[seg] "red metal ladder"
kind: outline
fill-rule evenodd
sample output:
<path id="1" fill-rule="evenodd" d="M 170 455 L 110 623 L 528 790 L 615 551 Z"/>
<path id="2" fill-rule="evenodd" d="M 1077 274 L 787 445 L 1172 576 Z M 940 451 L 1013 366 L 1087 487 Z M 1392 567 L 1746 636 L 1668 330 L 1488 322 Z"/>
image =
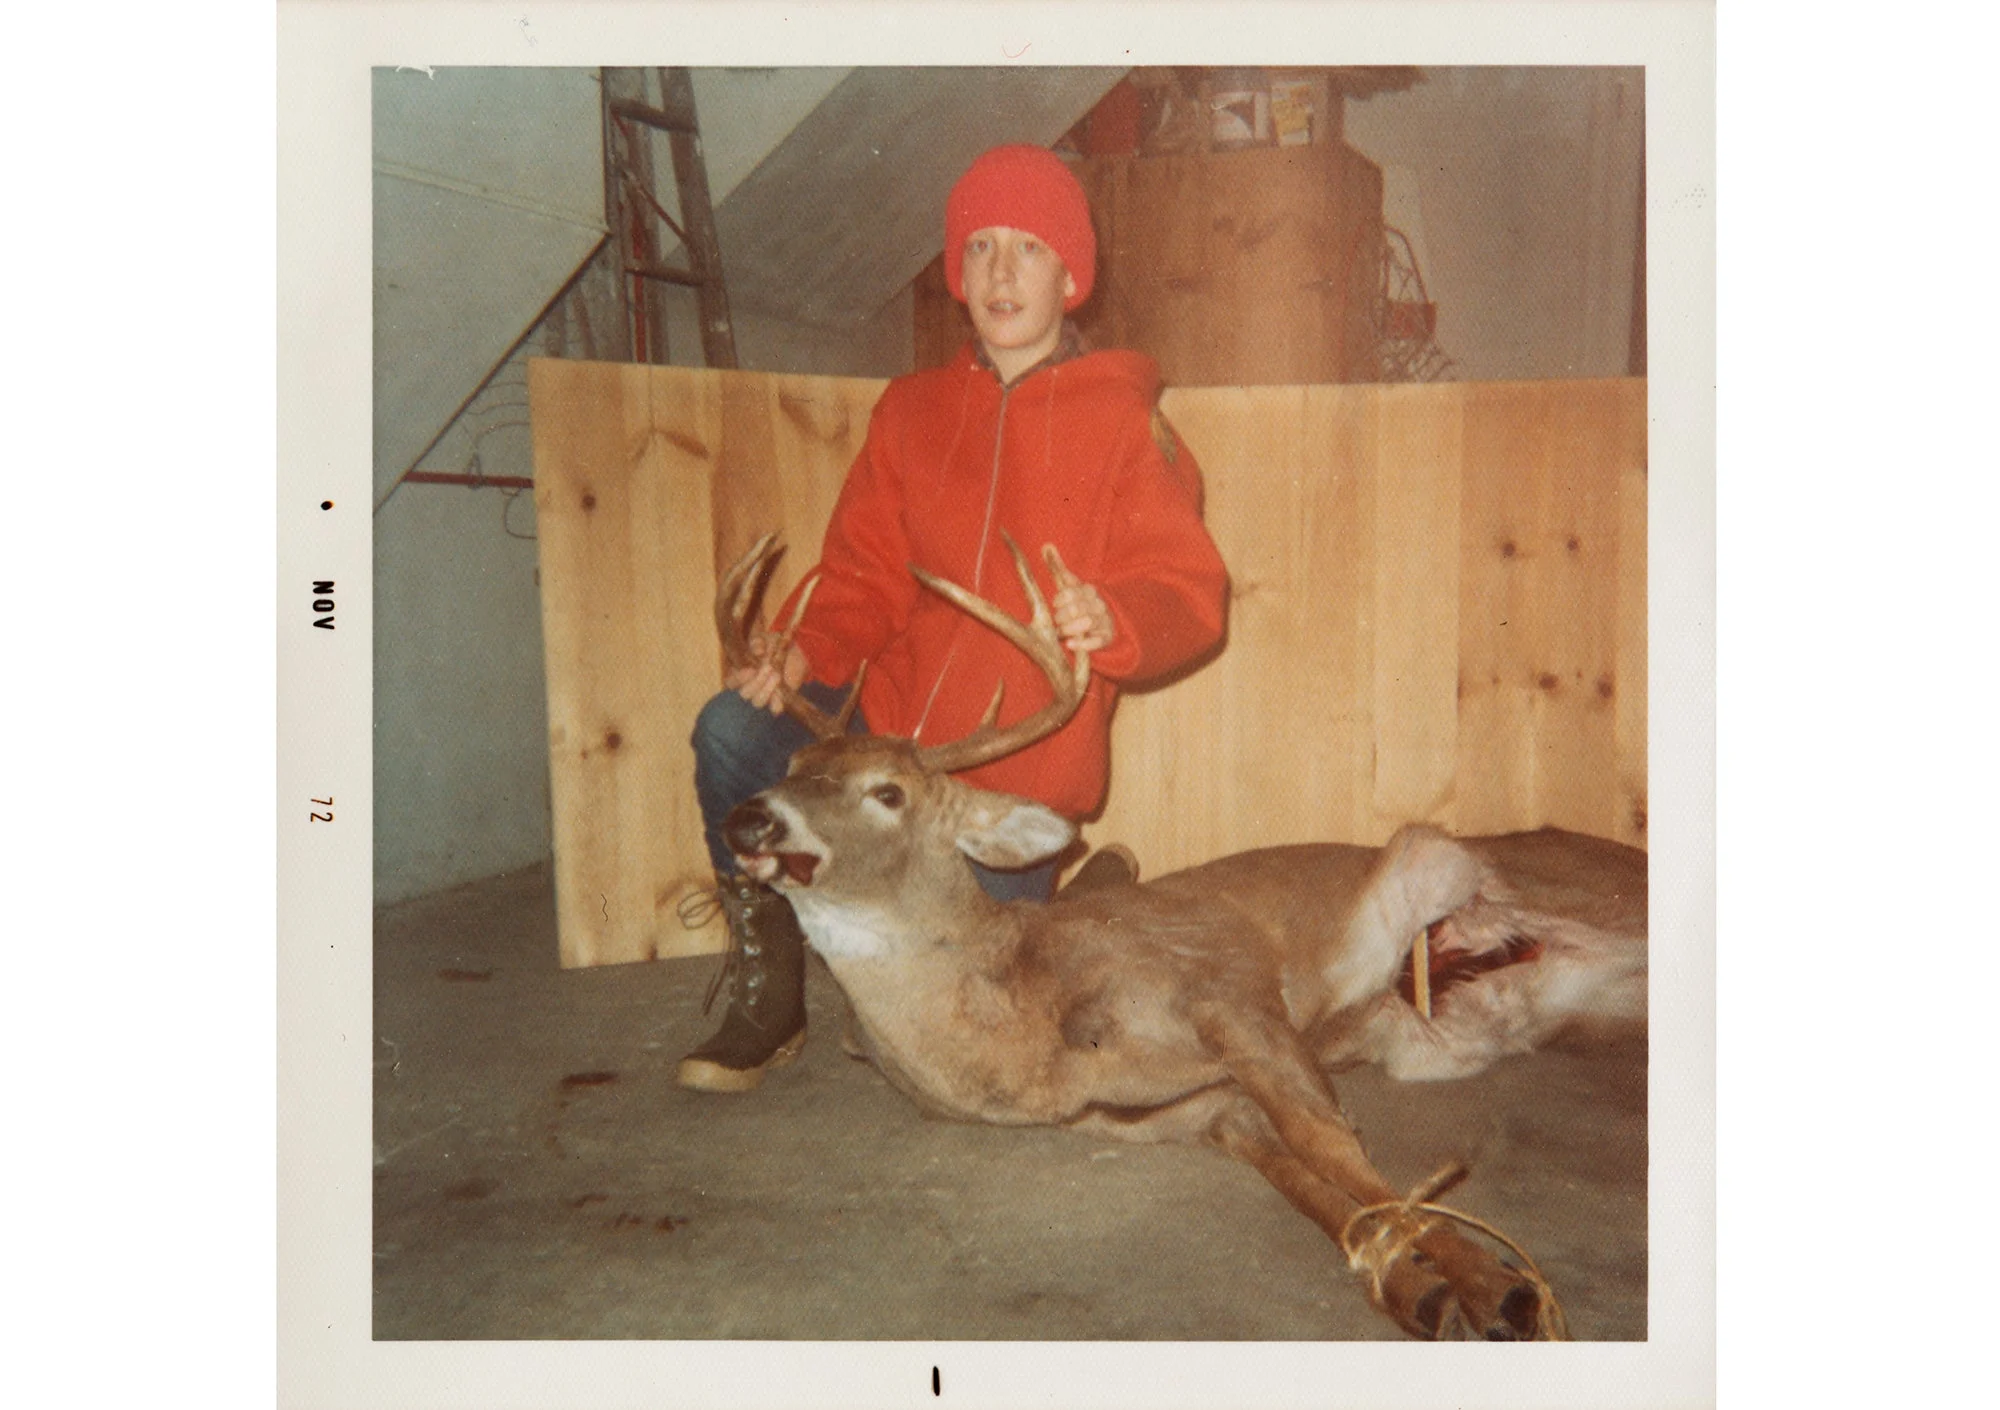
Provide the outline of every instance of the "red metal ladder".
<path id="1" fill-rule="evenodd" d="M 690 74 L 686 68 L 661 67 L 656 70 L 657 102 L 652 98 L 644 68 L 602 68 L 606 217 L 615 241 L 620 273 L 618 283 L 634 362 L 665 363 L 668 357 L 665 285 L 686 286 L 695 290 L 704 362 L 713 368 L 736 368 L 738 362 Z M 679 205 L 678 221 L 662 204 L 656 193 L 651 145 L 653 131 L 668 135 Z M 677 236 L 686 253 L 686 267 L 668 265 L 662 258 L 661 226 Z"/>

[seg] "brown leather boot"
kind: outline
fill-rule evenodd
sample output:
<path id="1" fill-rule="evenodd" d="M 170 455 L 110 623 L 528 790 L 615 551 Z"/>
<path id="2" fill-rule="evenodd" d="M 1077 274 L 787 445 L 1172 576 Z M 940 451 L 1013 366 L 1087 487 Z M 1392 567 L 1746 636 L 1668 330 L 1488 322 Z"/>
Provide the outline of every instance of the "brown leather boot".
<path id="1" fill-rule="evenodd" d="M 711 1039 L 680 1060 L 676 1081 L 685 1088 L 722 1093 L 748 1092 L 760 1084 L 766 1071 L 794 1060 L 807 1038 L 804 999 L 804 936 L 789 902 L 771 889 L 742 875 L 718 877 L 719 895 L 731 938 L 731 950 L 703 1005 L 705 1014 L 726 982 L 730 991 L 729 1005 L 720 1029 Z"/>
<path id="2" fill-rule="evenodd" d="M 1113 843 L 1100 848 L 1087 858 L 1055 895 L 1058 901 L 1080 893 L 1114 886 L 1135 884 L 1139 878 L 1139 863 L 1131 850 L 1121 844 Z"/>

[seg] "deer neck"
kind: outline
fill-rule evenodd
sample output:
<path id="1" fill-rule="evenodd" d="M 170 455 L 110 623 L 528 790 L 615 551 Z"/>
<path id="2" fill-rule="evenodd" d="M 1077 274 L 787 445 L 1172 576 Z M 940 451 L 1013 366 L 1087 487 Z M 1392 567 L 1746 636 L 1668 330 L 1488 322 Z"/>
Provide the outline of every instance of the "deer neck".
<path id="1" fill-rule="evenodd" d="M 808 899 L 798 908 L 803 928 L 848 997 L 875 1063 L 891 1082 L 931 1112 L 956 1118 L 1016 1122 L 1032 1108 L 1033 1085 L 1054 1035 L 1037 995 L 1009 984 L 1033 907 L 995 902 L 971 883 L 973 894 L 947 910 L 901 905 L 868 910 Z"/>
<path id="2" fill-rule="evenodd" d="M 807 891 L 792 894 L 792 902 L 807 937 L 860 1010 L 906 1008 L 919 993 L 991 984 L 997 958 L 1019 942 L 1022 923 L 1015 909 L 989 898 L 967 872 L 962 886 L 915 889 L 887 902 L 866 902 Z M 927 902 L 918 895 L 939 897 Z"/>
<path id="3" fill-rule="evenodd" d="M 890 962 L 913 959 L 931 952 L 960 951 L 986 943 L 998 932 L 1010 930 L 1008 908 L 990 898 L 965 868 L 954 865 L 941 882 L 934 878 L 902 888 L 894 895 L 882 900 L 838 896 L 808 889 L 787 893 L 809 941 L 832 966 L 847 962 Z"/>

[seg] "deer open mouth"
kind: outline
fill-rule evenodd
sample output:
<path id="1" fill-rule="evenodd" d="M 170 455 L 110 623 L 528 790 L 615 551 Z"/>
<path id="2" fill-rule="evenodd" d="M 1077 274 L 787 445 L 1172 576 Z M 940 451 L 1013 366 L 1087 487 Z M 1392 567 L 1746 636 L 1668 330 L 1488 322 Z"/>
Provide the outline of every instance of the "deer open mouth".
<path id="1" fill-rule="evenodd" d="M 738 860 L 746 874 L 768 885 L 777 884 L 781 878 L 793 885 L 801 887 L 810 886 L 820 858 L 811 852 L 783 851 L 772 853 L 760 853 L 753 856 L 739 856 Z"/>

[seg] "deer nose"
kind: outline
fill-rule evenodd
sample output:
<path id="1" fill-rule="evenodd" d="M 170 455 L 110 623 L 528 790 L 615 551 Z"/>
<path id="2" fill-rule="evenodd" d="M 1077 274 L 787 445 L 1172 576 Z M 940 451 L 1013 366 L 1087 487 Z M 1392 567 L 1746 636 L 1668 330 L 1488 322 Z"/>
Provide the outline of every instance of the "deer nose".
<path id="1" fill-rule="evenodd" d="M 772 851 L 784 836 L 784 823 L 761 798 L 753 798 L 734 808 L 726 818 L 722 829 L 724 842 L 738 855 L 746 856 Z"/>

